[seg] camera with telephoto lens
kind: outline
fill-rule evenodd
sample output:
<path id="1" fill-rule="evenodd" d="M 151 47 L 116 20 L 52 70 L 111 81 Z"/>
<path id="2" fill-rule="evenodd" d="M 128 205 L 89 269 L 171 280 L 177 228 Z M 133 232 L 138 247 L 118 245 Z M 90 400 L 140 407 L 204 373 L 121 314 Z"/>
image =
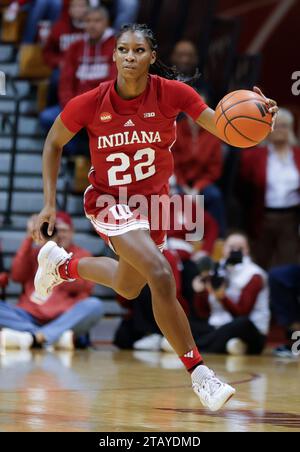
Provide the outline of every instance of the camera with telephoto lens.
<path id="1" fill-rule="evenodd" d="M 236 250 L 232 250 L 229 256 L 226 260 L 221 262 L 217 262 L 213 261 L 210 257 L 206 256 L 199 259 L 196 263 L 197 268 L 203 283 L 210 283 L 213 289 L 217 290 L 227 281 L 228 277 L 228 266 L 233 266 L 242 263 L 243 259 L 243 254 L 241 249 Z"/>

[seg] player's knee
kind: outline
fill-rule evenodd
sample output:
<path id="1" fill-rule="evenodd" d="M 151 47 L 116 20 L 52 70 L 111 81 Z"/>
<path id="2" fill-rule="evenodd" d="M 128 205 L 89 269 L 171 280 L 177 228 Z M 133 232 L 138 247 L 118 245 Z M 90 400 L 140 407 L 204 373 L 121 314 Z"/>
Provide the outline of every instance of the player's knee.
<path id="1" fill-rule="evenodd" d="M 166 296 L 171 294 L 175 286 L 173 274 L 171 269 L 167 261 L 163 258 L 162 258 L 152 266 L 149 272 L 149 277 L 148 282 L 151 289 L 153 289 L 163 296 L 165 294 Z"/>
<path id="2" fill-rule="evenodd" d="M 142 287 L 137 287 L 121 284 L 123 285 L 118 285 L 115 289 L 120 295 L 128 300 L 132 300 L 138 297 L 139 296 L 142 289 Z"/>

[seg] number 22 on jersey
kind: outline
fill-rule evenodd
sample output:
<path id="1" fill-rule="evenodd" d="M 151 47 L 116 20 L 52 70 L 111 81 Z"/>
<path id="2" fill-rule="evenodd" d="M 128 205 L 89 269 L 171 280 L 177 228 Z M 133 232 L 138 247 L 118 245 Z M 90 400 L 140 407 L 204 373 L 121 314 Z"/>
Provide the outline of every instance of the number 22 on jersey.
<path id="1" fill-rule="evenodd" d="M 129 173 L 125 173 L 130 166 L 130 160 L 127 154 L 121 152 L 110 154 L 106 159 L 109 163 L 120 159 L 120 163 L 111 167 L 108 171 L 108 176 L 109 186 L 123 185 L 132 183 L 133 181 L 132 175 Z M 154 175 L 156 171 L 155 165 L 153 164 L 155 157 L 155 150 L 151 148 L 145 148 L 137 151 L 134 155 L 133 159 L 135 162 L 139 162 L 141 160 L 146 156 L 147 160 L 134 165 L 134 169 L 135 181 L 143 180 L 150 177 Z"/>

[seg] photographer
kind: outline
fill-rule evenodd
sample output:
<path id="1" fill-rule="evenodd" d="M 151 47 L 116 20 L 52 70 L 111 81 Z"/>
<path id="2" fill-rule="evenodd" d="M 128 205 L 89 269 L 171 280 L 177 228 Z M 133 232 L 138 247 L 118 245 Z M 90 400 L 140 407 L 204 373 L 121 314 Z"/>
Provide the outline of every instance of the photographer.
<path id="1" fill-rule="evenodd" d="M 221 262 L 215 263 L 208 257 L 201 258 L 197 263 L 199 274 L 193 281 L 193 287 L 196 293 L 194 303 L 195 318 L 191 320 L 193 334 L 198 347 L 207 352 L 214 353 L 227 353 L 235 355 L 247 354 L 257 354 L 262 352 L 268 331 L 270 318 L 268 285 L 266 273 L 252 261 L 249 255 L 249 246 L 247 238 L 241 233 L 230 234 L 224 243 L 223 258 Z M 201 311 L 206 303 L 209 307 L 210 314 L 207 320 L 197 318 L 197 312 Z"/>

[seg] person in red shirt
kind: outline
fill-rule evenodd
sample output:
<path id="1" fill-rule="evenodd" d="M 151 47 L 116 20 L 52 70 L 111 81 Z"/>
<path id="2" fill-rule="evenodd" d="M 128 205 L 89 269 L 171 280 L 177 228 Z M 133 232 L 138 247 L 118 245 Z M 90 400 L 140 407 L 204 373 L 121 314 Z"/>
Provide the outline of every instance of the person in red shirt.
<path id="1" fill-rule="evenodd" d="M 115 77 L 116 73 L 115 65 L 112 59 L 113 51 L 115 44 L 115 39 L 113 30 L 108 26 L 109 18 L 107 10 L 103 7 L 99 8 L 89 8 L 85 16 L 85 34 L 83 39 L 78 40 L 72 44 L 70 46 L 64 55 L 61 67 L 58 95 L 59 99 L 59 105 L 55 105 L 47 108 L 40 113 L 40 120 L 41 124 L 45 130 L 49 130 L 56 117 L 69 100 L 76 96 L 94 88 L 102 81 L 109 80 Z"/>
<path id="2" fill-rule="evenodd" d="M 219 230 L 218 225 L 212 216 L 204 210 L 204 206 L 200 204 L 198 199 L 191 195 L 186 196 L 180 193 L 181 188 L 174 183 L 176 179 L 172 177 L 170 183 L 170 192 L 181 194 L 183 209 L 174 209 L 174 203 L 170 207 L 170 228 L 167 233 L 168 243 L 168 248 L 176 253 L 180 259 L 181 265 L 180 271 L 181 281 L 181 289 L 182 297 L 190 307 L 193 305 L 194 292 L 192 286 L 192 282 L 194 278 L 198 273 L 195 261 L 200 257 L 208 256 L 212 253 L 214 245 L 219 235 Z M 195 226 L 197 219 L 203 215 L 203 236 L 201 240 L 201 249 L 196 251 L 194 242 L 187 239 L 187 234 L 195 231 Z"/>
<path id="3" fill-rule="evenodd" d="M 71 0 L 69 7 L 69 11 L 68 15 L 62 15 L 58 21 L 54 23 L 49 36 L 43 49 L 43 56 L 46 64 L 54 69 L 59 68 L 62 64 L 64 55 L 72 43 L 80 39 L 82 39 L 84 30 L 84 19 L 88 6 L 88 0 Z"/>
<path id="4" fill-rule="evenodd" d="M 84 17 L 87 11 L 88 5 L 88 0 L 71 0 L 69 6 L 67 14 L 62 14 L 57 22 L 54 23 L 45 45 L 43 48 L 43 55 L 45 63 L 53 69 L 50 79 L 48 90 L 48 106 L 54 105 L 58 103 L 58 96 L 57 96 L 60 73 L 60 69 L 62 64 L 64 55 L 72 43 L 80 39 L 82 39 L 84 30 Z"/>
<path id="5" fill-rule="evenodd" d="M 211 214 L 218 223 L 221 237 L 225 235 L 225 220 L 224 201 L 220 190 L 215 183 L 221 176 L 223 164 L 222 149 L 222 145 L 221 141 L 187 117 L 178 122 L 177 129 L 177 140 L 173 147 L 174 165 L 174 172 L 179 185 L 181 185 L 185 193 L 196 193 L 203 194 L 207 211 Z"/>
<path id="6" fill-rule="evenodd" d="M 83 127 L 88 130 L 92 167 L 89 174 L 90 185 L 85 193 L 84 202 L 85 212 L 99 235 L 107 241 L 119 257 L 119 261 L 103 257 L 75 259 L 51 240 L 39 252 L 39 268 L 35 278 L 35 287 L 41 297 L 49 295 L 53 287 L 70 278 L 82 278 L 108 286 L 127 299 L 135 299 L 147 282 L 150 287 L 154 317 L 161 331 L 178 355 L 190 374 L 194 391 L 204 405 L 218 411 L 235 392 L 233 388 L 219 380 L 204 363 L 193 338 L 187 318 L 177 298 L 174 278 L 168 262 L 159 250 L 164 246 L 166 231 L 159 223 L 168 212 L 168 181 L 173 171 L 171 148 L 175 140 L 176 118 L 181 110 L 188 114 L 203 127 L 218 136 L 214 121 L 214 113 L 191 87 L 177 80 L 177 73 L 156 59 L 157 43 L 151 30 L 143 24 L 125 25 L 117 36 L 114 57 L 118 72 L 116 80 L 102 83 L 97 88 L 71 100 L 56 120 L 46 139 L 43 154 L 43 171 L 45 204 L 36 221 L 34 234 L 38 241 L 41 237 L 41 225 L 45 222 L 49 223 L 48 234 L 52 234 L 56 213 L 56 183 L 62 147 Z M 270 111 L 276 113 L 276 102 L 269 100 L 265 103 Z M 156 205 L 161 195 L 163 204 Z"/>
<path id="7" fill-rule="evenodd" d="M 186 238 L 186 234 L 193 231 L 192 227 L 197 222 L 197 214 L 203 215 L 203 237 L 201 241 L 201 251 L 202 255 L 209 255 L 212 253 L 214 245 L 219 235 L 219 229 L 217 223 L 211 215 L 202 208 L 197 209 L 197 201 L 191 196 L 186 196 L 182 194 L 180 196 L 184 199 L 183 210 L 175 209 L 172 203 L 170 207 L 170 228 L 167 233 L 168 241 L 168 248 L 175 250 L 179 255 L 182 261 L 190 260 L 195 251 L 193 246 L 193 242 L 188 241 Z M 187 208 L 189 213 L 191 214 L 190 218 L 184 215 L 184 208 Z"/>
<path id="8" fill-rule="evenodd" d="M 13 261 L 11 271 L 11 279 L 23 285 L 23 290 L 16 307 L 0 301 L 0 338 L 4 347 L 16 347 L 27 348 L 36 344 L 48 346 L 54 344 L 59 347 L 72 349 L 78 337 L 87 334 L 90 328 L 99 321 L 103 313 L 103 302 L 97 298 L 90 295 L 94 284 L 84 280 L 67 282 L 54 289 L 52 294 L 46 299 L 41 300 L 36 293 L 34 286 L 34 278 L 37 268 L 37 257 L 39 250 L 35 245 L 32 238 L 32 233 L 34 221 L 34 216 L 28 220 L 27 235 Z M 77 258 L 89 257 L 90 253 L 86 250 L 77 246 L 73 242 L 73 227 L 71 218 L 66 212 L 58 212 L 56 218 L 57 240 L 58 245 L 63 246 Z"/>
<path id="9" fill-rule="evenodd" d="M 57 20 L 60 14 L 62 6 L 62 0 L 19 0 L 15 1 L 11 1 L 9 6 L 4 12 L 4 20 L 11 22 L 15 21 L 20 11 L 24 10 L 28 11 L 24 32 L 23 31 L 22 43 L 30 44 L 34 42 L 38 31 L 38 25 L 41 20 L 46 20 L 53 23 Z"/>
<path id="10" fill-rule="evenodd" d="M 266 141 L 265 146 L 259 146 L 249 149 L 243 149 L 241 153 L 239 176 L 237 191 L 242 206 L 247 207 L 244 213 L 245 223 L 245 228 L 251 239 L 253 253 L 259 265 L 268 270 L 273 267 L 299 263 L 300 245 L 299 233 L 300 215 L 300 148 L 294 132 L 294 119 L 292 113 L 288 110 L 280 108 L 274 129 Z"/>

